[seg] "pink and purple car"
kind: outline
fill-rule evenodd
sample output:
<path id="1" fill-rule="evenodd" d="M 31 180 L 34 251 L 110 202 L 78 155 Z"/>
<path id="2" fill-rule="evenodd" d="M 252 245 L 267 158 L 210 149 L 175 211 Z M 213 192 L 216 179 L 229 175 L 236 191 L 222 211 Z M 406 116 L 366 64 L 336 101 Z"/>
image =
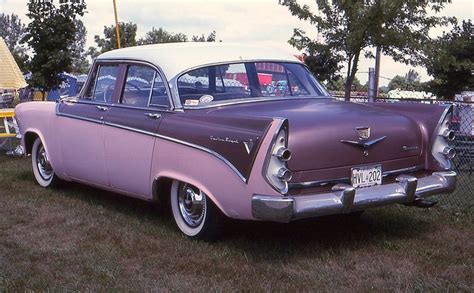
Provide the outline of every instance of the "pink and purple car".
<path id="1" fill-rule="evenodd" d="M 22 151 L 31 156 L 34 175 L 40 186 L 49 187 L 60 181 L 74 181 L 146 200 L 168 203 L 178 227 L 186 236 L 204 239 L 214 237 L 222 230 L 223 217 L 238 219 L 284 222 L 327 215 L 358 213 L 368 208 L 397 203 L 416 206 L 431 206 L 425 198 L 435 194 L 452 192 L 456 184 L 456 173 L 451 170 L 451 160 L 456 153 L 449 145 L 455 134 L 449 127 L 452 107 L 438 105 L 387 103 L 356 103 L 344 102 L 333 99 L 302 63 L 293 56 L 276 50 L 242 45 L 210 44 L 168 44 L 127 48 L 104 53 L 95 60 L 81 93 L 76 97 L 60 99 L 56 102 L 32 102 L 19 104 L 15 110 L 22 137 Z M 278 91 L 268 90 L 270 84 L 285 84 Z"/>

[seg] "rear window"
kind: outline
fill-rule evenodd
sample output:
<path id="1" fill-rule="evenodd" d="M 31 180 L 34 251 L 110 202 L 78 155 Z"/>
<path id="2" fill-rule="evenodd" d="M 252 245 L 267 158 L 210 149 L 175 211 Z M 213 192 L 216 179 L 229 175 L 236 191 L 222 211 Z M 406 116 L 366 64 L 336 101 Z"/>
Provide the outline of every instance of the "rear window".
<path id="1" fill-rule="evenodd" d="M 303 97 L 328 96 L 327 92 L 322 87 L 303 65 L 296 63 L 260 62 L 255 63 L 251 62 L 209 66 L 189 71 L 178 78 L 178 87 L 181 103 L 186 106 L 196 106 L 211 105 L 215 103 L 230 102 L 239 100 L 252 99 L 266 97 Z"/>

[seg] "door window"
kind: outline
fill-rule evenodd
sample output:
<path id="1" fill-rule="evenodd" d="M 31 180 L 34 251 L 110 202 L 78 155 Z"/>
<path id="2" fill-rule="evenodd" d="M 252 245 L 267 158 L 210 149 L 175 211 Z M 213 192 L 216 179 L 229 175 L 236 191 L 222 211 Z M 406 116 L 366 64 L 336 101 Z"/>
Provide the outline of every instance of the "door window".
<path id="1" fill-rule="evenodd" d="M 97 102 L 106 103 L 111 103 L 113 98 L 113 94 L 116 86 L 117 78 L 119 71 L 119 65 L 99 65 L 97 72 L 94 76 L 94 80 L 89 86 L 88 90 L 86 92 L 85 99 Z"/>
<path id="2" fill-rule="evenodd" d="M 138 65 L 132 65 L 128 67 L 126 80 L 122 98 L 122 104 L 140 107 L 156 106 L 160 107 L 161 106 L 168 107 L 168 97 L 166 89 L 162 79 L 156 70 L 150 67 Z"/>

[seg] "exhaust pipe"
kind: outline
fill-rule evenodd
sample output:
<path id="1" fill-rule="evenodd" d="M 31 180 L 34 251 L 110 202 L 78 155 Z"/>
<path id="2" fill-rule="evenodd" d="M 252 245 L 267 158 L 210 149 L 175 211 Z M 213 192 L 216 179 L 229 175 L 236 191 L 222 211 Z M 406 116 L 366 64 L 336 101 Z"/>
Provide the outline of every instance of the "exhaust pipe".
<path id="1" fill-rule="evenodd" d="M 441 134 L 439 135 L 446 139 L 450 141 L 454 140 L 455 138 L 455 132 L 452 130 L 446 129 L 448 130 L 446 130 Z"/>
<path id="2" fill-rule="evenodd" d="M 447 147 L 445 147 L 442 152 L 439 152 L 442 154 L 448 158 L 448 159 L 452 160 L 456 156 L 456 152 L 453 148 Z"/>
<path id="3" fill-rule="evenodd" d="M 292 155 L 291 151 L 288 148 L 284 147 L 280 147 L 275 154 L 276 157 L 282 161 L 285 162 L 290 160 Z"/>
<path id="4" fill-rule="evenodd" d="M 289 170 L 285 168 L 280 168 L 278 172 L 277 177 L 281 180 L 285 182 L 289 182 L 292 178 L 292 172 Z"/>

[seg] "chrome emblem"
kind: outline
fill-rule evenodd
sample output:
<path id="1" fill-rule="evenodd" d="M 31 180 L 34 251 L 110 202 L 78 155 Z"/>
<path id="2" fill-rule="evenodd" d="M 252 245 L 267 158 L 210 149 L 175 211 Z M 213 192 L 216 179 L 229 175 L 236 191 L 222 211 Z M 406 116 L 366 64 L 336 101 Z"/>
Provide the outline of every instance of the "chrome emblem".
<path id="1" fill-rule="evenodd" d="M 355 129 L 358 135 L 360 140 L 366 140 L 370 138 L 370 127 L 355 127 Z"/>
<path id="2" fill-rule="evenodd" d="M 355 131 L 356 131 L 359 137 L 359 141 L 347 140 L 340 140 L 341 144 L 342 143 L 353 145 L 361 148 L 364 149 L 364 156 L 368 156 L 368 152 L 367 149 L 376 144 L 384 140 L 388 136 L 384 136 L 375 139 L 369 140 L 371 134 L 370 127 L 355 127 Z"/>
<path id="3" fill-rule="evenodd" d="M 243 142 L 243 143 L 248 154 L 250 154 L 253 148 L 255 143 L 254 142 L 251 138 L 248 142 Z"/>

